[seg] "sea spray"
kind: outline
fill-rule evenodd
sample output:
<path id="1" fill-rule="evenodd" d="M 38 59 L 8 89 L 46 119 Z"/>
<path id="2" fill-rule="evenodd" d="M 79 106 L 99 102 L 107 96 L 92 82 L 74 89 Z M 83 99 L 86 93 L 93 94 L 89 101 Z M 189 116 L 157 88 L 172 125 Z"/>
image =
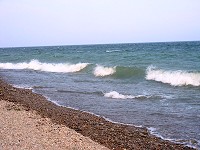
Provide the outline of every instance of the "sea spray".
<path id="1" fill-rule="evenodd" d="M 151 66 L 147 68 L 146 75 L 146 79 L 149 80 L 153 80 L 164 83 L 167 83 L 173 86 L 184 86 L 189 85 L 196 86 L 200 86 L 200 73 L 194 72 L 189 72 L 180 70 L 176 71 L 168 71 L 160 69 L 156 69 L 158 68 Z"/>
<path id="2" fill-rule="evenodd" d="M 86 67 L 87 67 L 88 63 L 79 63 L 75 64 L 61 63 L 44 63 L 40 62 L 37 60 L 31 60 L 28 64 L 27 62 L 17 63 L 0 63 L 0 68 L 3 69 L 26 69 L 42 71 L 47 72 L 57 72 L 61 73 L 76 72 L 80 71 Z"/>

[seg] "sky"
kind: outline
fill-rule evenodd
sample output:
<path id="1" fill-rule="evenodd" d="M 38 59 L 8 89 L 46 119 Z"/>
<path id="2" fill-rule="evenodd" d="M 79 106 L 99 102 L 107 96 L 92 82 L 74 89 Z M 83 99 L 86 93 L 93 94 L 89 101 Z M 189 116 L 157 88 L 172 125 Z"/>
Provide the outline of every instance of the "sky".
<path id="1" fill-rule="evenodd" d="M 93 44 L 120 43 L 130 43 L 153 42 L 180 41 L 200 41 L 200 0 L 55 0 L 0 0 L 0 47 L 42 46 L 53 45 L 70 45 Z"/>

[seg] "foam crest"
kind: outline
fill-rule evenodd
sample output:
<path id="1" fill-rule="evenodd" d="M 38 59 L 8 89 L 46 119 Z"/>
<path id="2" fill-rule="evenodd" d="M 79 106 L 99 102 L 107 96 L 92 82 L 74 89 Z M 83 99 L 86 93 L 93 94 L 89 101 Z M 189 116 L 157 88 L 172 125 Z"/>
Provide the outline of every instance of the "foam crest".
<path id="1" fill-rule="evenodd" d="M 116 71 L 116 67 L 105 67 L 98 65 L 97 65 L 94 70 L 94 72 L 93 72 L 95 76 L 100 77 L 98 76 L 102 77 L 111 75 L 115 73 Z"/>
<path id="2" fill-rule="evenodd" d="M 28 63 L 25 62 L 21 63 L 0 63 L 0 68 L 3 69 L 28 69 L 41 71 L 50 72 L 65 72 L 63 73 L 72 72 L 76 72 L 80 71 L 85 68 L 88 64 L 89 63 L 79 63 L 75 64 L 59 63 L 42 63 L 37 60 L 33 60 Z"/>
<path id="3" fill-rule="evenodd" d="M 119 93 L 115 91 L 110 91 L 112 92 L 106 93 L 103 95 L 106 97 L 116 99 L 132 99 L 137 97 L 130 95 L 124 95 Z"/>
<path id="4" fill-rule="evenodd" d="M 147 68 L 146 75 L 146 79 L 149 80 L 153 80 L 164 83 L 167 83 L 173 86 L 184 86 L 189 85 L 196 86 L 200 86 L 200 73 L 188 72 L 179 70 L 177 71 L 169 71 L 158 69 L 152 66 L 151 66 Z"/>
<path id="5" fill-rule="evenodd" d="M 106 50 L 107 53 L 118 52 L 123 51 L 121 50 Z"/>

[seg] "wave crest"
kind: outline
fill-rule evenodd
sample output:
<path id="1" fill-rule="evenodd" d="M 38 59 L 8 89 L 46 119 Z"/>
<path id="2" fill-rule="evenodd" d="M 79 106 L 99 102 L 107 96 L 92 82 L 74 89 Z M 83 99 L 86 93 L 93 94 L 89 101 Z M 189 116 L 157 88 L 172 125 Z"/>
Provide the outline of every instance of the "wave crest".
<path id="1" fill-rule="evenodd" d="M 96 77 L 102 77 L 111 75 L 115 73 L 116 71 L 116 67 L 105 67 L 98 65 L 97 65 L 94 70 L 94 72 L 93 72 Z"/>
<path id="2" fill-rule="evenodd" d="M 177 71 L 169 71 L 158 69 L 152 66 L 151 66 L 147 68 L 146 73 L 146 79 L 149 80 L 153 80 L 164 83 L 167 83 L 173 86 L 184 86 L 189 85 L 196 86 L 200 86 L 200 73 L 188 72 L 179 70 Z"/>
<path id="3" fill-rule="evenodd" d="M 106 50 L 106 53 L 119 52 L 123 51 L 121 50 Z"/>
<path id="4" fill-rule="evenodd" d="M 135 96 L 131 95 L 124 95 L 119 93 L 115 91 L 110 91 L 112 92 L 104 93 L 104 97 L 116 99 L 142 99 L 151 98 L 151 96 L 139 95 Z"/>
<path id="5" fill-rule="evenodd" d="M 57 72 L 61 73 L 76 72 L 80 71 L 85 68 L 88 64 L 89 63 L 79 63 L 75 64 L 59 63 L 42 63 L 37 60 L 32 60 L 28 63 L 25 62 L 21 63 L 0 63 L 0 68 L 3 69 L 28 69 L 41 71 L 50 72 Z"/>
<path id="6" fill-rule="evenodd" d="M 119 93 L 115 91 L 110 91 L 112 92 L 106 93 L 103 95 L 106 97 L 116 99 L 131 99 L 135 98 L 135 96 L 129 95 L 124 95 Z"/>

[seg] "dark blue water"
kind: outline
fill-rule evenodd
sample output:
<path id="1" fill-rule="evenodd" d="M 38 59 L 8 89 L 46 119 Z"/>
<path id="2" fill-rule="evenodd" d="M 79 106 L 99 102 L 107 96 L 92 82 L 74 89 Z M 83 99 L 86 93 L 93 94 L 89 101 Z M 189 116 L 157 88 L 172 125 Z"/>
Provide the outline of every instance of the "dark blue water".
<path id="1" fill-rule="evenodd" d="M 164 138 L 191 145 L 199 148 L 200 134 L 200 42 L 176 42 L 172 43 L 119 44 L 111 45 L 95 45 L 73 46 L 38 47 L 20 48 L 0 48 L 0 75 L 10 83 L 18 87 L 31 88 L 36 92 L 42 94 L 58 104 L 94 113 L 98 115 L 103 116 L 113 121 L 147 127 L 156 134 Z"/>

